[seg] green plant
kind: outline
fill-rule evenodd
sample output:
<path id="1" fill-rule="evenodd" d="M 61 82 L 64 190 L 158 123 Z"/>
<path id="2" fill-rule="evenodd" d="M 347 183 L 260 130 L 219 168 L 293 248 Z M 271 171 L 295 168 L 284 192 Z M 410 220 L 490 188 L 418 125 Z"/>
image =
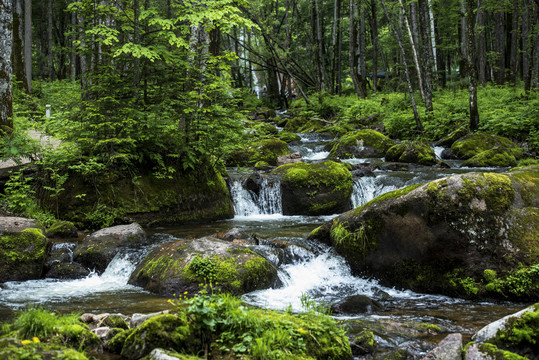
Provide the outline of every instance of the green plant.
<path id="1" fill-rule="evenodd" d="M 19 170 L 17 171 L 12 171 L 8 180 L 5 185 L 4 190 L 3 200 L 7 205 L 7 209 L 17 214 L 25 214 L 28 208 L 32 207 L 34 200 L 35 192 L 32 188 L 31 183 L 34 178 L 24 175 L 23 170 Z"/>
<path id="2" fill-rule="evenodd" d="M 196 276 L 204 279 L 208 282 L 212 282 L 216 277 L 216 271 L 217 267 L 214 261 L 209 257 L 203 257 L 196 255 L 192 260 L 189 266 L 189 270 L 191 270 Z"/>
<path id="3" fill-rule="evenodd" d="M 46 310 L 41 307 L 31 307 L 27 309 L 19 312 L 13 325 L 14 329 L 24 338 L 29 338 L 33 337 L 44 338 L 54 333 L 58 322 L 57 316 L 53 313 Z"/>

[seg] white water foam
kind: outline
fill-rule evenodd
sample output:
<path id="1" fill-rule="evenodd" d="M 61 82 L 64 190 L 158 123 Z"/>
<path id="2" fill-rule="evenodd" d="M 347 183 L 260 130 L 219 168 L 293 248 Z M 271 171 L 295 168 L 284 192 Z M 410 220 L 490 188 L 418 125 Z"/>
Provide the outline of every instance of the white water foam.
<path id="1" fill-rule="evenodd" d="M 354 179 L 353 183 L 354 183 L 352 195 L 351 197 L 352 205 L 355 208 L 360 206 L 372 200 L 376 197 L 385 193 L 398 189 L 396 185 L 383 184 L 379 177 L 371 177 L 365 176 L 360 178 Z"/>
<path id="2" fill-rule="evenodd" d="M 132 291 L 141 292 L 140 288 L 127 284 L 130 276 L 136 266 L 130 259 L 129 255 L 118 255 L 111 262 L 106 269 L 104 273 L 100 275 L 93 273 L 83 279 L 69 280 L 48 279 L 38 280 L 32 280 L 24 282 L 10 282 L 4 283 L 2 288 L 0 288 L 0 304 L 4 304 L 11 308 L 20 308 L 32 304 L 37 304 L 61 302 L 65 302 L 71 299 L 84 297 L 101 293 L 116 291 Z"/>
<path id="3" fill-rule="evenodd" d="M 260 190 L 258 195 L 255 193 L 244 188 L 241 179 L 233 180 L 230 187 L 230 191 L 234 206 L 236 217 L 234 218 L 251 217 L 257 217 L 263 215 L 278 215 L 282 214 L 281 192 L 280 180 L 263 178 L 260 185 Z"/>
<path id="4" fill-rule="evenodd" d="M 441 146 L 436 146 L 432 148 L 434 149 L 435 155 L 437 160 L 441 160 L 442 158 L 441 159 L 442 152 L 443 152 L 445 148 Z"/>

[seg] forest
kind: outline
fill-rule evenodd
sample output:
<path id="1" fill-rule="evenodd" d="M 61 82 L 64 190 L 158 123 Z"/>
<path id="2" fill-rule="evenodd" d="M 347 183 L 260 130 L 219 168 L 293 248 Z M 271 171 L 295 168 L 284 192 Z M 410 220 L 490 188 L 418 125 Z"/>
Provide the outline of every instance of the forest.
<path id="1" fill-rule="evenodd" d="M 539 357 L 539 8 L 539 0 L 4 0 L 0 1 L 0 344 L 0 358 L 12 359 L 396 359 L 500 359 L 527 359 Z M 512 313 L 510 320 L 492 322 Z"/>

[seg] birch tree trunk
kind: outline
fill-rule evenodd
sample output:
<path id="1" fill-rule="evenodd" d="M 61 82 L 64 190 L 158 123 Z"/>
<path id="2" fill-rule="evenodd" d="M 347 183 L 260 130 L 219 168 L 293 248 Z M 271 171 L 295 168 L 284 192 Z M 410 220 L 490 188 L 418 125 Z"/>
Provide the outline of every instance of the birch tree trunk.
<path id="1" fill-rule="evenodd" d="M 349 67 L 350 75 L 352 79 L 354 86 L 355 90 L 359 97 L 364 98 L 366 97 L 364 86 L 362 82 L 360 77 L 358 77 L 356 63 L 356 38 L 355 19 L 356 7 L 355 0 L 350 0 L 349 4 L 350 10 L 349 33 Z"/>
<path id="2" fill-rule="evenodd" d="M 382 6 L 390 27 L 395 36 L 397 40 L 402 59 L 404 69 L 409 92 L 413 109 L 414 114 L 414 118 L 417 127 L 420 132 L 423 132 L 423 127 L 420 119 L 418 113 L 413 89 L 410 76 L 409 74 L 405 51 L 402 39 L 402 35 L 400 31 L 397 30 L 392 21 L 384 0 L 381 1 Z"/>
<path id="3" fill-rule="evenodd" d="M 466 58 L 467 66 L 467 71 L 469 79 L 469 103 L 470 121 L 469 125 L 471 131 L 475 131 L 478 129 L 479 121 L 479 117 L 477 97 L 477 69 L 475 40 L 474 27 L 474 16 L 473 9 L 475 0 L 466 0 L 465 7 L 466 27 L 466 31 L 465 35 L 466 39 L 467 54 Z"/>
<path id="4" fill-rule="evenodd" d="M 12 97 L 12 66 L 11 62 L 12 44 L 12 30 L 13 24 L 12 1 L 2 1 L 0 4 L 0 135 L 11 134 L 13 126 L 12 118 L 13 114 Z"/>

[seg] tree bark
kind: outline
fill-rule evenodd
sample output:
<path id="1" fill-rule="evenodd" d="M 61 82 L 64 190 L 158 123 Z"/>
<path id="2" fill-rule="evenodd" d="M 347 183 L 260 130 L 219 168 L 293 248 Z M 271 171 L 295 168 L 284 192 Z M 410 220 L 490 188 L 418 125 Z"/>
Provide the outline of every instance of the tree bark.
<path id="1" fill-rule="evenodd" d="M 377 75 L 378 69 L 378 30 L 377 15 L 376 0 L 371 0 L 371 12 L 370 19 L 371 33 L 373 48 L 373 73 L 372 77 L 373 81 L 373 92 L 377 93 L 378 79 Z"/>
<path id="2" fill-rule="evenodd" d="M 478 77 L 480 85 L 485 85 L 487 77 L 486 68 L 487 63 L 486 56 L 486 28 L 485 30 L 486 22 L 486 12 L 483 6 L 483 0 L 478 0 L 477 21 L 477 43 L 478 47 L 477 51 L 478 55 Z"/>
<path id="3" fill-rule="evenodd" d="M 384 0 L 381 1 L 382 6 L 390 27 L 395 36 L 397 40 L 401 55 L 405 74 L 412 105 L 413 109 L 415 122 L 417 127 L 420 132 L 423 132 L 423 127 L 420 119 L 418 113 L 413 89 L 406 59 L 406 56 L 402 39 L 402 35 L 393 24 Z"/>
<path id="4" fill-rule="evenodd" d="M 13 40 L 12 59 L 13 73 L 15 74 L 17 81 L 21 82 L 26 89 L 27 83 L 25 73 L 25 69 L 23 49 L 23 36 L 22 5 L 21 0 L 13 0 Z M 28 92 L 28 89 L 25 90 Z"/>
<path id="5" fill-rule="evenodd" d="M 533 5 L 532 3 L 532 8 L 536 9 L 533 13 L 535 18 L 535 24 L 533 45 L 533 49 L 532 60 L 533 58 L 532 71 L 531 88 L 535 89 L 539 89 L 539 5 Z"/>
<path id="6" fill-rule="evenodd" d="M 513 10 L 512 16 L 510 48 L 510 62 L 509 66 L 510 70 L 510 81 L 515 85 L 518 71 L 517 66 L 518 68 L 518 46 L 519 24 L 519 0 L 514 1 L 512 12 Z"/>
<path id="7" fill-rule="evenodd" d="M 134 0 L 133 3 L 134 14 L 133 19 L 133 42 L 136 46 L 140 44 L 140 7 L 139 0 Z M 136 101 L 138 99 L 138 95 L 139 91 L 138 91 L 140 80 L 140 72 L 141 62 L 140 58 L 135 57 L 133 64 L 133 95 Z"/>
<path id="8" fill-rule="evenodd" d="M 13 20 L 12 5 L 12 1 L 2 1 L 0 4 L 0 135 L 6 135 L 11 133 L 13 128 L 12 81 L 12 66 L 11 61 Z"/>
<path id="9" fill-rule="evenodd" d="M 365 31 L 366 33 L 365 24 L 365 12 L 363 4 L 363 0 L 359 0 L 358 6 L 359 14 L 359 22 L 360 22 L 358 38 L 359 40 L 359 66 L 358 73 L 362 84 L 366 84 L 366 44 Z"/>
<path id="10" fill-rule="evenodd" d="M 350 75 L 352 79 L 354 86 L 355 90 L 359 97 L 364 98 L 366 97 L 364 85 L 361 80 L 357 73 L 356 60 L 356 38 L 355 19 L 356 7 L 355 0 L 350 0 L 349 5 L 350 6 L 349 27 L 350 32 L 349 37 L 349 67 Z"/>
<path id="11" fill-rule="evenodd" d="M 31 93 L 32 77 L 32 0 L 25 0 L 24 21 L 24 49 L 25 71 L 25 76 L 27 83 L 26 88 L 28 93 Z"/>
<path id="12" fill-rule="evenodd" d="M 319 0 L 313 0 L 312 10 L 313 18 L 313 34 L 316 40 L 316 54 L 315 58 L 316 64 L 316 68 L 318 69 L 319 79 L 319 90 L 323 90 L 327 87 L 328 81 L 327 82 L 328 77 L 326 71 L 324 61 L 324 57 L 323 34 L 321 24 L 319 4 Z"/>
<path id="13" fill-rule="evenodd" d="M 522 52 L 523 50 L 522 59 L 522 76 L 524 83 L 525 94 L 528 94 L 530 90 L 531 84 L 531 76 L 530 70 L 531 58 L 532 50 L 531 52 L 530 31 L 530 18 L 529 13 L 530 9 L 533 5 L 525 2 L 522 11 Z"/>
<path id="14" fill-rule="evenodd" d="M 47 41 L 48 63 L 48 76 L 50 81 L 55 81 L 55 76 L 53 58 L 53 4 L 53 0 L 48 0 L 47 5 Z"/>
<path id="15" fill-rule="evenodd" d="M 469 79 L 469 103 L 470 121 L 469 126 L 471 131 L 475 131 L 478 129 L 479 121 L 479 117 L 477 97 L 477 69 L 474 28 L 474 16 L 473 12 L 474 0 L 466 0 L 465 6 L 466 28 L 465 36 L 467 41 L 467 54 L 466 58 L 467 62 L 467 71 Z"/>
<path id="16" fill-rule="evenodd" d="M 505 56 L 505 12 L 501 10 L 495 12 L 495 50 L 497 54 L 497 60 L 496 83 L 501 86 L 505 81 L 505 69 L 506 65 Z"/>
<path id="17" fill-rule="evenodd" d="M 433 111 L 432 92 L 432 81 L 433 77 L 432 73 L 433 55 L 433 51 L 431 46 L 430 33 L 430 23 L 429 8 L 426 0 L 419 0 L 420 26 L 422 45 L 422 52 L 424 81 L 425 101 L 426 112 L 429 113 Z"/>
<path id="18" fill-rule="evenodd" d="M 77 24 L 77 15 L 75 11 L 74 10 L 71 14 L 71 30 L 72 32 L 71 39 L 70 66 L 70 77 L 71 81 L 75 81 L 77 73 L 77 57 L 76 50 L 74 44 L 77 39 L 77 33 L 78 31 L 76 26 Z"/>

